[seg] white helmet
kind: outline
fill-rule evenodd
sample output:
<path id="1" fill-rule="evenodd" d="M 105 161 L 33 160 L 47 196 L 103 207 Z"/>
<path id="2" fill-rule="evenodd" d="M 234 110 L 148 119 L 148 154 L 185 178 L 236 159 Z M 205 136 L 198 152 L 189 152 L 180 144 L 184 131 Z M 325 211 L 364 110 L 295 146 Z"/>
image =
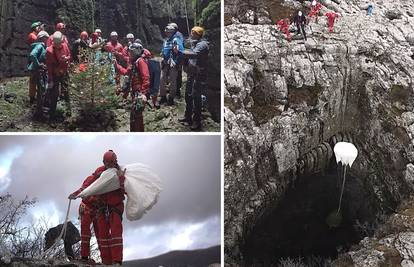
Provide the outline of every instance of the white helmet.
<path id="1" fill-rule="evenodd" d="M 130 34 L 127 34 L 126 38 L 129 39 L 134 39 L 135 38 L 133 34 L 132 33 L 128 33 Z"/>
<path id="2" fill-rule="evenodd" d="M 62 43 L 63 39 L 63 35 L 60 31 L 56 31 L 53 35 L 53 42 L 54 44 L 58 44 Z"/>
<path id="3" fill-rule="evenodd" d="M 302 12 L 300 11 L 298 11 L 298 16 L 302 16 Z"/>
<path id="4" fill-rule="evenodd" d="M 178 25 L 176 23 L 172 22 L 172 23 L 167 24 L 171 26 L 176 30 L 178 30 Z"/>
<path id="5" fill-rule="evenodd" d="M 117 32 L 113 31 L 112 33 L 111 31 L 110 37 L 112 37 L 116 36 L 117 37 L 118 36 Z"/>
<path id="6" fill-rule="evenodd" d="M 100 30 L 99 28 L 95 30 L 95 33 L 102 33 L 101 28 Z"/>
<path id="7" fill-rule="evenodd" d="M 46 31 L 40 31 L 37 35 L 37 40 L 42 39 L 40 38 L 47 37 L 48 39 L 49 35 Z"/>
<path id="8" fill-rule="evenodd" d="M 312 6 L 316 6 L 317 3 L 316 0 L 313 0 L 312 2 Z"/>
<path id="9" fill-rule="evenodd" d="M 137 57 L 141 55 L 143 51 L 143 49 L 144 49 L 142 45 L 138 43 L 135 43 L 131 44 L 128 48 L 129 51 L 131 51 L 131 53 L 135 56 L 133 57 Z"/>
<path id="10" fill-rule="evenodd" d="M 175 28 L 171 25 L 167 25 L 165 28 L 165 32 L 174 32 L 175 30 Z"/>

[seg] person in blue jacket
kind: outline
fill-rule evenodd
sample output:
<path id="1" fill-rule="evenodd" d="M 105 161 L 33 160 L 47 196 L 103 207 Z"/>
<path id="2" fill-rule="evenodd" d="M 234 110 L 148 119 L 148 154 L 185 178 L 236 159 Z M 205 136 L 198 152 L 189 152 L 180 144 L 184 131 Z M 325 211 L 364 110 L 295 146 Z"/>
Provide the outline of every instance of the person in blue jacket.
<path id="1" fill-rule="evenodd" d="M 177 84 L 176 82 L 177 87 L 176 91 L 176 95 L 179 99 L 181 96 L 182 78 L 182 64 L 180 64 L 177 76 Z M 183 44 L 185 43 L 184 35 L 180 32 L 177 24 L 173 22 L 171 23 L 170 23 L 167 25 L 174 27 L 175 31 L 174 35 L 182 40 Z"/>
<path id="2" fill-rule="evenodd" d="M 177 77 L 179 69 L 179 65 L 181 64 L 183 50 L 184 52 L 183 40 L 176 36 L 174 27 L 170 25 L 167 25 L 164 31 L 167 37 L 164 42 L 161 54 L 163 59 L 161 63 L 160 93 L 160 104 L 167 103 L 167 105 L 174 105 L 174 97 L 176 96 L 177 82 Z M 169 94 L 167 98 L 167 92 L 166 85 L 168 81 L 170 85 L 169 88 Z"/>
<path id="3" fill-rule="evenodd" d="M 50 35 L 45 31 L 41 31 L 37 34 L 37 38 L 35 42 L 31 44 L 31 51 L 29 57 L 29 63 L 27 68 L 31 73 L 32 78 L 34 83 L 35 83 L 37 88 L 36 93 L 36 102 L 37 106 L 35 115 L 37 116 L 41 115 L 42 109 L 42 97 L 46 86 L 44 85 L 47 83 L 46 74 L 46 43 Z"/>

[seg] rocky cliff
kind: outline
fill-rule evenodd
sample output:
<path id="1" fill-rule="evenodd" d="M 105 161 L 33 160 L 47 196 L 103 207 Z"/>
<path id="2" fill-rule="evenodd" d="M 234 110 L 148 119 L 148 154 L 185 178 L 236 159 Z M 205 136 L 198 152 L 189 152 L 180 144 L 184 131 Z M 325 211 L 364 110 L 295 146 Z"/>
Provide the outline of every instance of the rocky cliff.
<path id="1" fill-rule="evenodd" d="M 306 42 L 296 35 L 291 43 L 269 23 L 286 15 L 276 11 L 301 9 L 308 10 L 309 2 L 289 1 L 276 1 L 279 9 L 267 1 L 259 1 L 260 7 L 255 9 L 249 1 L 227 1 L 225 37 L 225 159 L 225 259 L 228 264 L 242 265 L 254 261 L 250 248 L 276 243 L 259 236 L 261 231 L 284 231 L 292 221 L 285 221 L 285 225 L 276 224 L 282 213 L 297 218 L 306 213 L 307 203 L 311 203 L 315 197 L 331 194 L 322 203 L 337 202 L 337 187 L 329 185 L 329 172 L 335 177 L 336 167 L 332 160 L 332 147 L 338 141 L 351 141 L 358 147 L 359 155 L 350 172 L 351 178 L 344 195 L 344 222 L 349 219 L 348 225 L 357 222 L 373 222 L 383 215 L 388 216 L 393 213 L 398 205 L 413 191 L 414 133 L 414 93 L 413 89 L 414 65 L 414 30 L 413 3 L 405 1 L 374 1 L 374 15 L 370 17 L 366 15 L 367 2 L 358 0 L 342 1 L 324 0 L 320 16 L 329 11 L 338 11 L 342 16 L 336 24 L 334 33 L 328 33 L 326 17 L 320 17 L 318 23 L 312 21 L 307 28 L 308 38 Z M 291 197 L 298 188 L 302 188 L 304 194 L 296 194 L 296 198 Z M 299 209 L 299 215 L 295 214 L 289 207 Z M 292 203 L 283 203 L 284 198 L 291 199 Z M 275 238 L 281 238 L 284 233 L 277 233 Z M 312 215 L 319 210 L 313 206 Z M 242 7 L 237 10 L 231 7 L 238 6 Z M 328 228 L 329 235 L 335 235 Z M 276 220 L 269 223 L 269 218 Z M 319 217 L 327 216 L 326 212 Z M 309 201 L 303 201 L 306 196 Z"/>
<path id="2" fill-rule="evenodd" d="M 116 30 L 120 36 L 124 37 L 127 33 L 132 32 L 154 51 L 159 51 L 162 43 L 162 32 L 166 24 L 171 21 L 176 22 L 183 33 L 187 35 L 186 13 L 188 14 L 189 24 L 193 25 L 195 12 L 191 1 L 177 0 L 165 0 L 161 1 L 147 0 L 143 1 L 139 0 L 114 1 L 108 0 L 97 1 L 93 0 L 49 0 L 45 1 L 39 0 L 0 0 L 0 77 L 20 75 L 24 73 L 27 61 L 28 48 L 26 38 L 32 22 L 40 20 L 46 24 L 46 30 L 50 33 L 54 33 L 54 25 L 58 22 L 62 21 L 66 23 L 68 28 L 68 36 L 71 41 L 77 39 L 80 31 L 85 30 L 91 32 L 96 28 L 101 28 L 106 38 L 112 30 Z"/>

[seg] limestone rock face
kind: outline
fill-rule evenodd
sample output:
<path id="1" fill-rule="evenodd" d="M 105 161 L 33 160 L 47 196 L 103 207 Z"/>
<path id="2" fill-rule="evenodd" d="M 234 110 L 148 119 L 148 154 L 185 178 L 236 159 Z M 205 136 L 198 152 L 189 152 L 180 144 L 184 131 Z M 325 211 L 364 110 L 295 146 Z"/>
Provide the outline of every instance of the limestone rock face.
<path id="1" fill-rule="evenodd" d="M 137 38 L 143 39 L 144 44 L 155 51 L 160 51 L 162 43 L 162 33 L 166 24 L 173 20 L 178 24 L 182 32 L 187 35 L 186 16 L 184 1 L 176 0 L 166 0 L 158 1 L 152 0 L 138 1 L 134 0 L 120 1 L 104 0 L 100 1 L 92 0 L 70 0 L 66 1 L 56 0 L 18 0 L 14 1 L 0 0 L 0 77 L 21 75 L 25 73 L 29 48 L 26 42 L 27 35 L 30 31 L 30 24 L 35 21 L 41 21 L 46 24 L 46 29 L 50 34 L 54 32 L 54 25 L 61 20 L 67 24 L 67 34 L 71 42 L 78 38 L 79 33 L 84 30 L 90 32 L 99 27 L 103 32 L 104 37 L 108 38 L 110 32 L 116 30 L 121 38 L 125 37 L 127 33 L 133 32 Z M 187 12 L 190 25 L 194 22 L 194 12 L 191 3 L 187 0 Z"/>
<path id="2" fill-rule="evenodd" d="M 334 33 L 328 33 L 326 18 L 321 16 L 317 24 L 313 20 L 307 28 L 308 40 L 286 41 L 284 36 L 272 25 L 254 25 L 242 14 L 234 13 L 226 14 L 227 21 L 233 21 L 224 29 L 225 67 L 224 71 L 225 91 L 225 107 L 224 111 L 225 127 L 225 249 L 226 263 L 239 264 L 243 262 L 242 247 L 255 224 L 269 207 L 277 205 L 289 186 L 297 179 L 299 160 L 323 143 L 334 140 L 343 140 L 349 135 L 359 151 L 359 155 L 350 172 L 362 179 L 367 190 L 374 191 L 380 205 L 395 207 L 412 191 L 414 151 L 414 93 L 413 89 L 414 67 L 414 50 L 411 44 L 414 30 L 414 18 L 408 11 L 413 10 L 414 4 L 406 1 L 374 1 L 375 8 L 373 17 L 366 16 L 365 1 L 325 1 L 323 12 L 332 11 L 340 12 L 342 16 L 336 24 Z M 230 1 L 225 5 L 228 13 L 234 5 L 250 1 Z M 372 261 L 381 261 L 381 253 L 371 252 Z M 285 1 L 291 5 L 300 5 L 299 1 Z"/>

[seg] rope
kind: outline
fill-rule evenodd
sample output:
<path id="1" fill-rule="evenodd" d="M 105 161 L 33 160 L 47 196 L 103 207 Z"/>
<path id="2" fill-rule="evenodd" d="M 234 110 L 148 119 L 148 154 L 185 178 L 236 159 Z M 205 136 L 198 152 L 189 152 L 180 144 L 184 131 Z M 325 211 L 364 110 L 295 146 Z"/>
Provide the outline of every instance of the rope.
<path id="1" fill-rule="evenodd" d="M 341 207 L 341 203 L 343 195 L 344 188 L 346 177 L 346 166 L 347 165 L 343 166 L 343 181 L 341 191 L 339 202 L 338 211 L 337 209 L 337 214 L 339 214 Z"/>
<path id="2" fill-rule="evenodd" d="M 69 199 L 69 202 L 66 214 L 65 221 L 60 234 L 59 235 L 55 240 L 54 244 L 42 253 L 41 258 L 44 258 L 48 252 L 52 251 L 55 248 L 59 245 L 59 242 L 60 240 L 65 238 L 66 234 L 67 225 L 69 214 L 71 203 L 71 201 L 73 200 Z"/>
<path id="3" fill-rule="evenodd" d="M 188 35 L 190 35 L 190 30 L 188 17 L 187 6 L 187 0 L 184 0 L 185 12 L 186 16 L 186 20 Z"/>
<path id="4" fill-rule="evenodd" d="M 170 1 L 171 0 L 168 0 L 168 9 L 169 23 L 171 22 L 172 12 Z"/>

